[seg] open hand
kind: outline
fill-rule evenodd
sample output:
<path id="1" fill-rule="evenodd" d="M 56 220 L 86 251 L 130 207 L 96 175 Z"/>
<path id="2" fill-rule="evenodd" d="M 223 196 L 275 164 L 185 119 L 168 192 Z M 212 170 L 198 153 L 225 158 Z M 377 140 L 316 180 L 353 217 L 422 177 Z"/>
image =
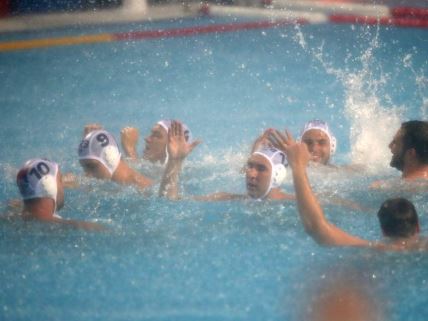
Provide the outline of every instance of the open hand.
<path id="1" fill-rule="evenodd" d="M 267 129 L 255 140 L 253 144 L 252 151 L 253 152 L 262 147 L 263 146 L 272 146 L 272 144 L 269 140 L 269 136 L 271 132 L 274 129 L 268 128 L 270 129 Z"/>
<path id="2" fill-rule="evenodd" d="M 139 138 L 139 132 L 137 128 L 131 127 L 126 127 L 121 130 L 121 143 L 126 155 L 134 159 L 138 158 L 137 157 L 136 146 L 138 142 Z"/>
<path id="3" fill-rule="evenodd" d="M 275 129 L 269 129 L 267 135 L 270 142 L 274 147 L 286 153 L 285 149 L 289 146 L 295 144 L 295 141 L 290 132 L 287 130 L 283 133 Z"/>
<path id="4" fill-rule="evenodd" d="M 292 136 L 290 132 L 286 130 L 284 134 L 276 130 L 272 130 L 269 136 L 269 139 L 273 146 L 282 151 L 287 155 L 287 160 L 289 164 L 293 169 L 299 166 L 306 168 L 307 165 L 310 159 L 310 154 L 305 143 L 297 143 Z"/>
<path id="5" fill-rule="evenodd" d="M 200 144 L 199 139 L 191 143 L 186 142 L 183 127 L 181 122 L 173 120 L 171 126 L 168 132 L 168 142 L 167 147 L 169 158 L 173 160 L 181 160 L 185 158 L 196 146 Z"/>

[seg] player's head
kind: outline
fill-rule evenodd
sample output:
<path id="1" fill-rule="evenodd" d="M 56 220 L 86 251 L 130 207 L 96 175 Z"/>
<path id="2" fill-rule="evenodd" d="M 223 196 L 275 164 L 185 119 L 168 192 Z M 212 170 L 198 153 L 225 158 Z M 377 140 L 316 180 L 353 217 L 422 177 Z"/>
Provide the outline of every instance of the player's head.
<path id="1" fill-rule="evenodd" d="M 331 158 L 334 154 L 336 150 L 336 139 L 330 130 L 328 125 L 326 122 L 319 120 L 313 120 L 306 123 L 300 135 L 299 140 L 306 144 L 311 155 L 311 159 L 313 162 L 320 163 L 325 165 L 328 164 Z"/>
<path id="2" fill-rule="evenodd" d="M 64 192 L 58 164 L 54 162 L 44 159 L 31 159 L 24 164 L 18 172 L 16 182 L 25 204 L 26 201 L 47 198 L 52 199 L 54 203 L 54 211 L 63 207 L 64 203 Z"/>
<path id="3" fill-rule="evenodd" d="M 286 170 L 287 162 L 285 154 L 277 149 L 272 147 L 262 146 L 262 147 L 253 152 L 247 161 L 246 172 L 246 181 L 247 193 L 251 198 L 258 199 L 263 199 L 269 194 L 272 189 L 280 186 L 286 177 Z"/>
<path id="4" fill-rule="evenodd" d="M 393 238 L 407 238 L 419 233 L 419 228 L 418 215 L 414 206 L 411 202 L 404 198 L 394 198 L 384 201 L 378 212 L 378 216 L 382 231 L 385 236 Z"/>
<path id="5" fill-rule="evenodd" d="M 151 162 L 160 162 L 164 165 L 168 159 L 167 145 L 168 141 L 168 133 L 171 127 L 172 120 L 159 120 L 153 127 L 149 135 L 145 137 L 145 147 L 143 153 L 143 158 L 148 160 Z M 183 129 L 186 142 L 190 143 L 192 140 L 190 129 L 183 123 Z"/>
<path id="6" fill-rule="evenodd" d="M 406 154 L 409 150 L 413 151 L 414 158 L 421 164 L 424 165 L 428 164 L 428 122 L 424 121 L 414 120 L 402 123 L 400 128 L 389 145 L 392 155 L 390 166 L 402 171 L 405 165 L 406 159 Z"/>
<path id="7" fill-rule="evenodd" d="M 111 134 L 104 130 L 97 130 L 91 132 L 84 137 L 79 146 L 78 151 L 79 161 L 85 172 L 89 176 L 102 179 L 110 179 L 113 175 L 120 163 L 121 155 L 116 141 Z"/>

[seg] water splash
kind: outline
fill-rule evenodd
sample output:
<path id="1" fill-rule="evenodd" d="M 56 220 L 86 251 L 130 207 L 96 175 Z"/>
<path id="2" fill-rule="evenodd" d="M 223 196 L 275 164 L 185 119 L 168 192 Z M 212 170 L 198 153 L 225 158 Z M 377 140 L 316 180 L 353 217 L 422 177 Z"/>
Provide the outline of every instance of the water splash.
<path id="1" fill-rule="evenodd" d="M 403 59 L 403 67 L 409 69 L 415 78 L 416 88 L 417 89 L 416 93 L 420 98 L 422 102 L 420 109 L 420 113 L 423 120 L 427 119 L 428 113 L 428 98 L 427 94 L 428 90 L 428 79 L 423 72 L 423 67 L 419 72 L 414 69 L 412 61 L 414 55 L 410 54 L 406 54 Z"/>
<path id="2" fill-rule="evenodd" d="M 370 45 L 360 58 L 362 63 L 362 69 L 356 73 L 342 74 L 341 76 L 345 89 L 345 113 L 351 124 L 350 134 L 351 148 L 351 158 L 354 163 L 363 164 L 367 165 L 369 169 L 376 171 L 381 170 L 388 167 L 390 156 L 388 146 L 394 134 L 400 126 L 402 115 L 402 111 L 399 107 L 393 106 L 383 106 L 379 98 L 381 90 L 388 80 L 388 76 L 381 73 L 378 79 L 373 78 L 372 67 L 378 64 L 373 54 L 374 49 L 379 49 L 378 34 L 377 32 Z"/>
<path id="3" fill-rule="evenodd" d="M 297 42 L 302 48 L 302 49 L 306 50 L 307 48 L 307 43 L 305 39 L 304 35 L 301 29 L 299 24 L 296 24 L 295 27 L 296 34 L 295 35 L 293 38 L 293 40 Z"/>
<path id="4" fill-rule="evenodd" d="M 381 72 L 379 76 L 375 76 L 374 71 L 379 64 L 373 52 L 380 47 L 378 29 L 374 36 L 368 33 L 364 35 L 366 39 L 371 38 L 367 48 L 358 58 L 362 66 L 360 70 L 352 72 L 346 68 L 337 68 L 325 59 L 324 52 L 325 41 L 317 48 L 312 48 L 308 46 L 300 29 L 298 29 L 296 39 L 300 46 L 317 60 L 325 70 L 327 74 L 332 75 L 343 84 L 345 97 L 344 104 L 344 112 L 351 124 L 349 133 L 351 148 L 350 156 L 352 163 L 365 165 L 370 172 L 378 172 L 387 169 L 390 158 L 388 146 L 394 134 L 400 126 L 403 111 L 401 107 L 392 105 L 386 106 L 382 103 L 380 97 L 383 89 L 388 80 L 388 75 Z"/>

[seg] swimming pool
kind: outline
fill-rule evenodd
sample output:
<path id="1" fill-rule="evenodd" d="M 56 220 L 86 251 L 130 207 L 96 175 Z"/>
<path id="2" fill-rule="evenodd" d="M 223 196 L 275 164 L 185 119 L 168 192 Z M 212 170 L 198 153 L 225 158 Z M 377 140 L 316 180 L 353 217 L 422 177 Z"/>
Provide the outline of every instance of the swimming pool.
<path id="1" fill-rule="evenodd" d="M 137 126 L 143 135 L 160 118 L 176 118 L 184 120 L 192 130 L 193 136 L 205 141 L 187 160 L 182 179 L 184 195 L 203 194 L 221 190 L 244 192 L 245 188 L 240 170 L 253 139 L 266 127 L 288 128 L 296 135 L 307 119 L 321 118 L 329 122 L 338 139 L 338 152 L 334 159 L 339 165 L 367 159 L 374 166 L 366 173 L 320 172 L 313 170 L 310 174 L 315 190 L 332 191 L 339 196 L 363 203 L 373 210 L 364 213 L 326 204 L 326 211 L 332 221 L 352 232 L 370 239 L 377 239 L 380 233 L 374 213 L 381 200 L 402 192 L 398 190 L 367 192 L 367 188 L 374 179 L 399 177 L 399 173 L 388 168 L 389 152 L 386 145 L 402 120 L 427 117 L 428 33 L 425 29 L 326 24 L 322 25 L 290 25 L 281 27 L 202 35 L 57 47 L 0 53 L 1 92 L 0 144 L 1 200 L 18 196 L 14 180 L 17 168 L 28 158 L 43 156 L 59 162 L 63 170 L 82 174 L 76 156 L 83 125 L 97 121 L 118 137 L 120 129 L 127 125 Z M 172 202 L 142 195 L 132 189 L 84 180 L 81 189 L 66 191 L 66 208 L 61 212 L 64 217 L 98 220 L 112 227 L 109 233 L 91 233 L 53 229 L 37 224 L 1 223 L 0 317 L 5 320 L 298 320 L 309 302 L 315 287 L 326 280 L 343 275 L 365 284 L 378 300 L 389 320 L 423 320 L 427 312 L 427 257 L 424 253 L 385 254 L 353 249 L 322 249 L 304 234 L 294 204 L 241 202 L 204 203 L 189 201 Z M 235 18 L 200 18 L 106 27 L 91 27 L 2 35 L 2 40 L 26 39 L 99 33 L 162 29 L 239 22 Z M 419 210 L 423 232 L 428 232 L 426 194 L 421 191 L 409 195 Z M 289 180 L 283 189 L 292 191 Z M 149 167 L 143 164 L 136 167 L 146 171 Z"/>

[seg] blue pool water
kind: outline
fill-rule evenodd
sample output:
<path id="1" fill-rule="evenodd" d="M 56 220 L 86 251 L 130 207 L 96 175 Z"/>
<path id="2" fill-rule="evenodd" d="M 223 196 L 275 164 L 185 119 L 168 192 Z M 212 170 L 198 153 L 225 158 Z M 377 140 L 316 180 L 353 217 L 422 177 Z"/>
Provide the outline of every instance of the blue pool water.
<path id="1" fill-rule="evenodd" d="M 306 120 L 320 118 L 329 122 L 338 139 L 338 151 L 334 159 L 337 164 L 366 163 L 368 170 L 356 172 L 310 170 L 310 177 L 316 191 L 329 192 L 365 205 L 368 211 L 357 211 L 326 203 L 325 210 L 331 220 L 348 231 L 369 239 L 378 239 L 380 234 L 375 214 L 378 204 L 387 197 L 403 195 L 414 200 L 421 217 L 422 232 L 428 233 L 426 195 L 424 191 L 409 192 L 406 186 L 368 192 L 368 186 L 376 179 L 397 179 L 400 173 L 389 168 L 388 143 L 402 120 L 426 118 L 428 103 L 428 32 L 423 29 L 407 29 L 345 25 L 291 25 L 279 28 L 132 42 L 120 42 L 39 49 L 0 54 L 0 97 L 2 116 L 0 120 L 0 190 L 3 209 L 7 199 L 19 197 L 14 181 L 17 169 L 27 158 L 46 157 L 59 162 L 63 170 L 83 174 L 76 159 L 76 152 L 84 124 L 98 122 L 118 137 L 121 128 L 128 125 L 137 126 L 143 136 L 159 118 L 176 118 L 184 120 L 203 143 L 189 158 L 182 176 L 183 195 L 205 194 L 216 191 L 245 192 L 241 170 L 253 139 L 266 127 L 288 128 L 296 135 Z M 66 191 L 66 206 L 61 212 L 63 217 L 101 221 L 111 228 L 108 233 L 88 233 L 80 231 L 55 229 L 35 223 L 0 223 L 0 320 L 301 320 L 320 284 L 344 276 L 367 286 L 388 320 L 424 320 L 428 312 L 428 256 L 424 253 L 386 254 L 354 249 L 328 249 L 319 247 L 305 234 L 297 216 L 295 204 L 239 202 L 206 203 L 187 201 L 172 202 L 141 194 L 133 189 L 82 179 L 82 188 Z M 181 27 L 229 22 L 234 20 L 201 18 L 175 21 L 2 35 L 1 40 L 26 39 L 103 32 L 117 32 Z M 147 174 L 156 169 L 143 163 L 134 165 Z M 283 189 L 293 191 L 289 179 Z"/>

